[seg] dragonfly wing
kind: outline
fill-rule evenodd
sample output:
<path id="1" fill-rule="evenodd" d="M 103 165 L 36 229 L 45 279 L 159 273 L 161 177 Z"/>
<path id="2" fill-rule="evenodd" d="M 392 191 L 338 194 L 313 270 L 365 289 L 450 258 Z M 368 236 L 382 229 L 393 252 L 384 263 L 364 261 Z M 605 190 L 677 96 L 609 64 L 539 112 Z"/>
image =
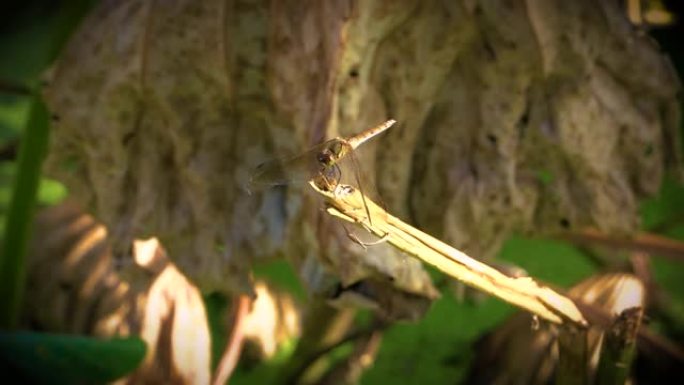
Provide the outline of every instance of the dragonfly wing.
<path id="1" fill-rule="evenodd" d="M 372 220 L 368 206 L 366 202 L 364 190 L 362 183 L 362 178 L 360 174 L 361 172 L 360 163 L 352 150 L 348 155 L 352 161 L 354 177 L 359 190 L 361 192 L 361 196 L 368 220 L 372 225 Z"/>
<path id="2" fill-rule="evenodd" d="M 307 183 L 318 171 L 320 167 L 317 157 L 320 152 L 329 144 L 327 142 L 316 146 L 296 156 L 270 160 L 257 166 L 250 178 L 249 187 L 249 191 L 260 191 L 271 187 Z"/>

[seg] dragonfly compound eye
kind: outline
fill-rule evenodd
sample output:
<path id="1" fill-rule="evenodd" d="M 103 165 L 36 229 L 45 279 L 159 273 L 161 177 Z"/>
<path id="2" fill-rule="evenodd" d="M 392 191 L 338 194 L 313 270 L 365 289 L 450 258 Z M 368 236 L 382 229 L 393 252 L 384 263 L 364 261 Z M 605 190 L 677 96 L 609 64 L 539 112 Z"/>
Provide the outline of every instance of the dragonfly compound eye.
<path id="1" fill-rule="evenodd" d="M 325 166 L 329 166 L 332 165 L 333 161 L 333 157 L 332 153 L 328 150 L 324 150 L 317 155 L 317 161 L 321 164 Z"/>
<path id="2" fill-rule="evenodd" d="M 334 141 L 329 148 L 329 150 L 333 155 L 338 156 L 341 154 L 343 148 L 342 144 L 338 141 Z"/>

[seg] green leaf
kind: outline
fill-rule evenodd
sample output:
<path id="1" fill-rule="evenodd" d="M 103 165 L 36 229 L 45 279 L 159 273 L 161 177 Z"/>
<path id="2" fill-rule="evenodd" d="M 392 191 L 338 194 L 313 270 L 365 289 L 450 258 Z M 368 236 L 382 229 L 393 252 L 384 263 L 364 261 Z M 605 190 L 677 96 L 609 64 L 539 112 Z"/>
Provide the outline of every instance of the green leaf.
<path id="1" fill-rule="evenodd" d="M 471 344 L 483 333 L 498 324 L 515 309 L 500 300 L 491 297 L 478 304 L 471 304 L 458 301 L 447 291 L 442 298 L 436 302 L 423 320 L 416 324 L 396 324 L 384 333 L 383 342 L 376 362 L 362 378 L 362 384 L 381 384 L 390 383 L 413 384 L 455 384 L 466 374 L 471 357 Z"/>
<path id="2" fill-rule="evenodd" d="M 642 202 L 640 208 L 642 221 L 644 229 L 652 229 L 653 227 L 671 222 L 681 221 L 682 213 L 684 213 L 684 185 L 677 181 L 670 175 L 663 179 L 663 183 L 657 195 Z"/>
<path id="3" fill-rule="evenodd" d="M 47 150 L 49 113 L 44 103 L 36 93 L 30 98 L 9 98 L 20 103 L 30 103 L 28 122 L 20 140 L 16 173 L 12 188 L 11 199 L 6 220 L 0 227 L 4 233 L 0 252 L 0 327 L 6 329 L 12 328 L 16 324 L 18 311 L 21 303 L 25 274 L 25 265 L 24 256 L 30 235 L 30 229 L 41 173 L 41 166 Z M 11 34 L 0 34 L 0 43 L 5 57 L 12 59 L 0 62 L 0 80 L 7 80 L 12 84 L 18 84 L 35 93 L 38 75 L 55 57 L 81 18 L 92 5 L 92 0 L 68 1 L 49 17 L 26 26 L 21 23 L 14 23 L 18 28 L 10 28 Z M 20 107 L 16 112 L 11 106 L 9 110 L 17 113 L 4 123 L 0 119 L 0 134 L 13 138 L 11 127 L 3 127 L 22 120 L 23 114 Z M 61 196 L 59 191 L 48 191 L 47 200 L 58 201 Z M 0 108 L 0 118 L 5 115 Z M 0 105 L 6 105 L 4 99 Z"/>
<path id="4" fill-rule="evenodd" d="M 526 270 L 529 276 L 547 283 L 551 283 L 563 287 L 569 287 L 596 272 L 596 266 L 586 255 L 577 248 L 565 242 L 547 239 L 532 239 L 514 236 L 505 241 L 499 256 L 502 260 L 512 263 Z"/>
<path id="5" fill-rule="evenodd" d="M 37 199 L 39 204 L 50 205 L 54 205 L 59 203 L 63 201 L 68 195 L 66 187 L 61 183 L 55 180 L 47 178 L 42 178 L 40 182 L 40 186 L 38 191 L 38 195 Z"/>
<path id="6" fill-rule="evenodd" d="M 216 369 L 226 344 L 228 337 L 228 332 L 226 328 L 228 313 L 230 305 L 227 297 L 219 292 L 214 292 L 203 296 L 211 338 L 211 354 L 212 361 L 211 365 L 212 371 Z"/>
<path id="7" fill-rule="evenodd" d="M 7 329 L 13 327 L 17 320 L 25 278 L 25 254 L 30 234 L 30 228 L 35 207 L 37 191 L 40 179 L 42 163 L 47 151 L 48 139 L 48 113 L 47 108 L 41 99 L 36 97 L 32 106 L 26 132 L 19 148 L 18 171 L 15 177 L 11 200 L 4 230 L 4 237 L 0 252 L 0 319 L 0 327 Z"/>
<path id="8" fill-rule="evenodd" d="M 34 383 L 45 384 L 94 384 L 111 382 L 131 372 L 138 367 L 145 355 L 146 349 L 145 343 L 141 339 L 132 337 L 106 340 L 78 336 L 22 332 L 0 333 L 0 362 L 6 368 L 15 369 L 21 376 Z"/>

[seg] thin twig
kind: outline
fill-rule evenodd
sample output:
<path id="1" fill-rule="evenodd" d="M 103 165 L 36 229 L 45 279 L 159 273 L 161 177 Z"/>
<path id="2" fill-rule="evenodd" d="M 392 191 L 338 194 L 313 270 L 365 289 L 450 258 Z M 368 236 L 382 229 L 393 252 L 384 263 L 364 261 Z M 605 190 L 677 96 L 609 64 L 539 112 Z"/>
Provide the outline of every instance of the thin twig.
<path id="1" fill-rule="evenodd" d="M 338 385 L 357 384 L 365 371 L 373 364 L 382 344 L 383 331 L 377 329 L 366 336 L 360 338 L 354 342 L 354 351 L 340 362 L 335 364 L 322 378 L 319 384 L 324 385 Z"/>
<path id="2" fill-rule="evenodd" d="M 299 380 L 309 367 L 315 362 L 322 357 L 343 345 L 371 335 L 379 331 L 386 329 L 388 325 L 384 323 L 378 322 L 365 329 L 355 331 L 351 332 L 337 341 L 326 346 L 307 356 L 292 372 L 291 376 L 282 383 L 293 384 L 298 383 Z"/>
<path id="3" fill-rule="evenodd" d="M 278 384 L 291 384 L 296 382 L 316 383 L 324 373 L 327 368 L 323 360 L 318 360 L 321 349 L 335 343 L 344 337 L 349 331 L 355 320 L 356 311 L 351 308 L 337 308 L 331 306 L 323 300 L 318 299 L 311 302 L 306 312 L 306 316 L 302 326 L 303 331 L 296 348 L 290 359 L 282 369 L 278 377 Z"/>
<path id="4" fill-rule="evenodd" d="M 558 366 L 556 372 L 556 383 L 559 385 L 585 385 L 589 383 L 587 370 L 588 366 L 588 352 L 587 329 L 571 328 L 563 328 L 559 331 L 558 338 L 558 348 L 559 352 L 558 359 Z"/>
<path id="5" fill-rule="evenodd" d="M 636 354 L 636 347 L 637 333 L 640 328 L 643 312 L 643 308 L 639 307 L 634 307 L 622 311 L 614 321 L 612 327 L 605 333 L 596 378 L 598 384 L 615 385 L 622 385 L 626 383 L 632 364 Z"/>
<path id="6" fill-rule="evenodd" d="M 239 295 L 234 302 L 233 322 L 231 334 L 221 359 L 217 367 L 213 385 L 223 385 L 230 377 L 237 364 L 242 349 L 244 338 L 244 321 L 249 311 L 251 300 L 248 295 Z"/>
<path id="7" fill-rule="evenodd" d="M 609 236 L 594 229 L 587 229 L 580 232 L 575 232 L 567 234 L 561 236 L 561 238 L 574 243 L 585 245 L 599 245 L 617 249 L 645 252 L 654 255 L 666 257 L 678 262 L 684 262 L 684 242 L 665 237 L 651 233 L 641 232 L 630 238 L 621 238 Z"/>

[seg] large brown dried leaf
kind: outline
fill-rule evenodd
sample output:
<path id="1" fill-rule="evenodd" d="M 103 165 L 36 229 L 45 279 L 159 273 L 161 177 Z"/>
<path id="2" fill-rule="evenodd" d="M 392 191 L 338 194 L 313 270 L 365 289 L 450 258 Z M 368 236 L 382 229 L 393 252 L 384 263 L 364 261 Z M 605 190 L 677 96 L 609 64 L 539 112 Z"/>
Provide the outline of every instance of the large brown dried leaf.
<path id="1" fill-rule="evenodd" d="M 49 106 L 60 118 L 53 131 L 49 169 L 110 228 L 119 250 L 133 237 L 158 236 L 183 269 L 204 289 L 230 290 L 248 284 L 246 271 L 252 259 L 285 256 L 296 262 L 310 287 L 318 292 L 331 285 L 318 283 L 336 276 L 345 286 L 374 276 L 389 277 L 398 289 L 431 297 L 435 291 L 419 265 L 382 246 L 365 251 L 350 243 L 339 226 L 323 215 L 317 200 L 294 189 L 274 189 L 251 197 L 242 190 L 252 166 L 270 158 L 302 150 L 325 138 L 353 133 L 392 117 L 400 123 L 360 152 L 361 162 L 380 190 L 390 211 L 408 219 L 473 256 L 490 257 L 513 230 L 542 234 L 591 224 L 607 232 L 630 232 L 637 226 L 637 199 L 658 190 L 666 165 L 678 166 L 676 93 L 680 84 L 667 59 L 648 38 L 631 27 L 616 2 L 508 1 L 259 2 L 108 0 L 85 22 L 56 64 L 52 84 L 46 93 Z"/>

